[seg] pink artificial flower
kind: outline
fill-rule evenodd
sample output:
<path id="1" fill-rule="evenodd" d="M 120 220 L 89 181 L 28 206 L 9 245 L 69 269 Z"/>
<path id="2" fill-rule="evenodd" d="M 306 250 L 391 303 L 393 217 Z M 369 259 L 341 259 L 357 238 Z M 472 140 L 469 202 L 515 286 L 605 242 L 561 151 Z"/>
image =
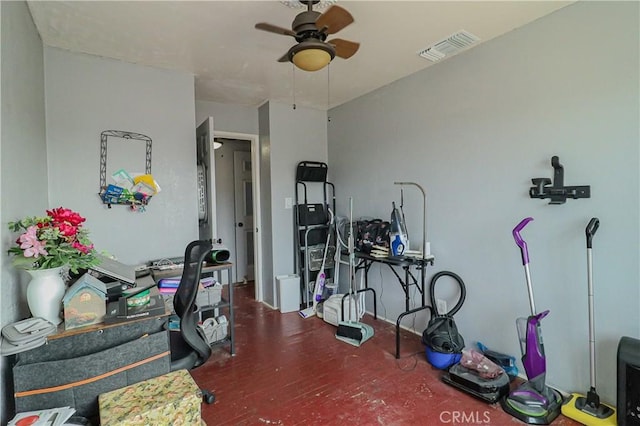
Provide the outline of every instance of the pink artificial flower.
<path id="1" fill-rule="evenodd" d="M 40 254 L 44 256 L 49 255 L 45 248 L 45 243 L 39 240 L 36 234 L 37 230 L 37 226 L 29 226 L 26 232 L 19 237 L 20 244 L 20 248 L 23 249 L 25 257 L 31 257 L 38 258 Z"/>
<path id="2" fill-rule="evenodd" d="M 37 231 L 38 230 L 37 226 L 29 226 L 24 234 L 20 235 L 21 236 L 17 240 L 21 243 L 20 246 L 23 249 L 30 247 L 35 244 L 38 240 Z"/>
<path id="3" fill-rule="evenodd" d="M 44 243 L 40 241 L 39 241 L 31 247 L 24 250 L 24 256 L 27 257 L 31 257 L 38 258 L 40 254 L 44 256 L 49 255 L 47 251 L 44 247 Z"/>

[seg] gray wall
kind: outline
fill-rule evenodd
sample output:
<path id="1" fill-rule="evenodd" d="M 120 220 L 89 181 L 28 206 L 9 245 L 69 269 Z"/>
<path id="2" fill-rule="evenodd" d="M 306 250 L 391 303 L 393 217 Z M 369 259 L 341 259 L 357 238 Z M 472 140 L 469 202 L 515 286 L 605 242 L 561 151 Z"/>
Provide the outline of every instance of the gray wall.
<path id="1" fill-rule="evenodd" d="M 195 104 L 196 114 L 196 124 L 198 125 L 210 116 L 214 117 L 214 124 L 215 130 L 240 133 L 254 134 L 258 134 L 258 109 L 253 107 L 247 107 L 216 102 L 197 100 Z"/>
<path id="2" fill-rule="evenodd" d="M 197 212 L 194 78 L 191 74 L 147 67 L 46 47 L 45 52 L 46 103 L 47 119 L 47 146 L 49 150 L 49 192 L 52 205 L 60 205 L 77 210 L 87 218 L 86 225 L 97 248 L 108 252 L 126 263 L 133 264 L 155 258 L 181 255 L 188 242 L 198 238 L 198 217 Z M 147 135 L 152 139 L 152 174 L 163 190 L 151 199 L 145 213 L 134 213 L 121 204 L 108 209 L 98 198 L 100 133 L 108 129 L 130 131 Z M 121 140 L 110 138 L 108 142 L 107 167 L 107 183 L 113 172 L 123 167 L 130 172 L 144 172 L 144 144 L 139 142 L 125 143 Z"/>
<path id="3" fill-rule="evenodd" d="M 255 242 L 259 240 L 263 247 L 262 254 L 262 271 L 256 271 L 256 275 L 261 273 L 261 280 L 263 288 L 263 301 L 275 307 L 274 298 L 273 286 L 269 285 L 274 280 L 273 265 L 272 237 L 273 235 L 271 189 L 271 162 L 270 153 L 271 147 L 270 122 L 270 106 L 268 102 L 258 108 L 259 123 L 260 167 L 260 181 L 261 185 L 260 202 L 262 213 L 261 219 L 262 227 L 259 231 Z"/>
<path id="4" fill-rule="evenodd" d="M 273 259 L 272 263 L 273 267 L 272 275 L 265 282 L 264 301 L 273 305 L 273 292 L 275 276 L 294 273 L 293 242 L 293 209 L 285 209 L 285 198 L 290 197 L 295 199 L 295 174 L 297 163 L 305 160 L 327 162 L 327 112 L 298 107 L 294 110 L 290 105 L 270 102 L 268 115 L 270 150 L 270 201 L 272 234 L 273 238 L 270 240 Z M 268 207 L 263 205 L 263 211 Z M 272 283 L 271 289 L 267 283 Z"/>
<path id="5" fill-rule="evenodd" d="M 26 295 L 27 277 L 10 266 L 10 258 L 4 254 L 15 240 L 16 236 L 7 230 L 7 222 L 31 215 L 43 215 L 49 206 L 47 198 L 47 148 L 45 142 L 44 77 L 42 44 L 25 2 L 0 2 L 1 28 L 1 91 L 0 182 L 0 235 L 2 239 L 0 308 L 0 327 L 27 316 Z M 10 390 L 10 372 L 5 357 L 0 357 L 1 381 L 0 396 L 0 423 L 6 424 L 13 409 L 13 399 Z"/>
<path id="6" fill-rule="evenodd" d="M 330 111 L 329 160 L 333 178 L 341 192 L 354 194 L 355 214 L 389 218 L 392 200 L 400 200 L 400 190 L 391 183 L 400 180 L 417 182 L 427 189 L 427 232 L 437 262 L 428 271 L 428 279 L 439 270 L 454 270 L 466 281 L 467 301 L 455 319 L 468 345 L 480 340 L 491 348 L 520 356 L 514 320 L 530 313 L 519 250 L 511 237 L 511 229 L 525 216 L 536 218 L 522 233 L 529 246 L 532 279 L 537 309 L 552 311 L 543 323 L 549 382 L 565 390 L 587 392 L 589 383 L 585 227 L 591 217 L 598 216 L 602 224 L 594 241 L 594 277 L 596 310 L 598 389 L 607 402 L 615 402 L 616 345 L 622 335 L 640 337 L 639 214 L 639 4 L 635 2 L 578 2 L 531 24 Z M 591 185 L 592 197 L 555 205 L 528 197 L 531 177 L 553 177 L 550 158 L 557 154 L 565 168 L 565 185 Z M 384 287 L 381 314 L 394 319 L 402 309 L 401 289 L 393 276 L 374 267 L 369 274 L 374 288 Z M 421 245 L 422 199 L 418 191 L 407 187 L 404 196 L 409 233 L 415 249 Z M 417 314 L 414 323 L 419 334 L 426 327 L 427 315 Z M 441 296 L 453 302 L 453 290 L 444 283 Z M 411 317 L 403 323 L 412 326 Z"/>

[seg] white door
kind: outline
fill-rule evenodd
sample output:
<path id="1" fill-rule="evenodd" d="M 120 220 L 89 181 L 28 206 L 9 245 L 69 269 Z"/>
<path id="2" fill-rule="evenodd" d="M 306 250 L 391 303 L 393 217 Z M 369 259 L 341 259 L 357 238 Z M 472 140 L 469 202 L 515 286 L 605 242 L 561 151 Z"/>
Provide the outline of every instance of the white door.
<path id="1" fill-rule="evenodd" d="M 215 169 L 215 158 L 213 154 L 213 144 L 214 140 L 213 125 L 213 118 L 209 117 L 198 126 L 196 131 L 197 161 L 198 214 L 199 230 L 199 239 L 212 241 L 217 238 L 216 213 Z"/>
<path id="2" fill-rule="evenodd" d="M 235 199 L 235 229 L 236 251 L 236 264 L 237 282 L 254 279 L 254 231 L 255 227 L 253 221 L 253 190 L 252 173 L 251 152 L 238 151 L 234 151 L 234 177 Z"/>

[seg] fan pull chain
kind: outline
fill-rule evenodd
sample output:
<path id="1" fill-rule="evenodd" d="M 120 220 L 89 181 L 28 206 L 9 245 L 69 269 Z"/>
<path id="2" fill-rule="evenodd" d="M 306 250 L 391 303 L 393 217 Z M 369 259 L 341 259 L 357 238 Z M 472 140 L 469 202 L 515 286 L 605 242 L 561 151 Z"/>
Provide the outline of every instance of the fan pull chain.
<path id="1" fill-rule="evenodd" d="M 327 119 L 329 123 L 331 121 L 331 117 L 329 116 L 330 102 L 330 62 L 327 66 Z"/>
<path id="2" fill-rule="evenodd" d="M 293 63 L 292 64 L 292 79 L 293 85 L 292 83 L 293 89 L 293 104 L 292 106 L 293 110 L 296 110 L 296 102 L 295 97 L 296 93 L 295 88 L 295 67 Z"/>

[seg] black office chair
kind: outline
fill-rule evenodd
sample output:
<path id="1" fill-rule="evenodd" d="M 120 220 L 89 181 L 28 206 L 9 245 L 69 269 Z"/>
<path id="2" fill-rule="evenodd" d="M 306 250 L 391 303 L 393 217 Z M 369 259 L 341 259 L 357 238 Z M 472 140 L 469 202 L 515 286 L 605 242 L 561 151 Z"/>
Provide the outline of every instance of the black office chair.
<path id="1" fill-rule="evenodd" d="M 171 366 L 171 371 L 183 369 L 190 370 L 203 364 L 211 356 L 211 349 L 201 328 L 197 326 L 198 319 L 195 302 L 198 291 L 202 266 L 204 260 L 213 247 L 210 241 L 192 241 L 186 248 L 185 252 L 183 272 L 178 288 L 174 296 L 173 302 L 175 313 L 180 319 L 180 332 L 170 332 Z M 214 394 L 207 390 L 202 389 L 203 401 L 210 404 L 214 402 L 215 398 Z"/>

